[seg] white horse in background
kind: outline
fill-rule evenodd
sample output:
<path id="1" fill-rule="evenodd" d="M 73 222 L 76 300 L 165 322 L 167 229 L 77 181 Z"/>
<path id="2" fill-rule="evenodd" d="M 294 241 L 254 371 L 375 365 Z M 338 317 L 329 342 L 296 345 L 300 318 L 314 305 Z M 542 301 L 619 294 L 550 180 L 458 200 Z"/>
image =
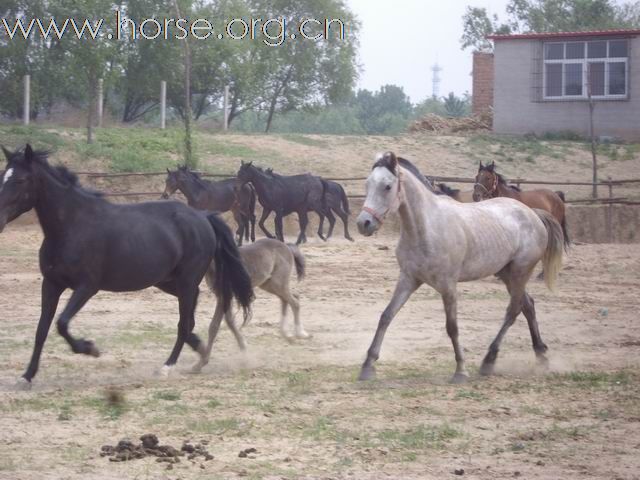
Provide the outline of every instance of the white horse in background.
<path id="1" fill-rule="evenodd" d="M 545 354 L 547 348 L 540 336 L 533 300 L 526 290 L 526 285 L 537 263 L 542 259 L 547 287 L 553 291 L 562 262 L 563 233 L 560 224 L 547 212 L 532 209 L 517 201 L 507 198 L 499 198 L 471 204 L 459 203 L 448 197 L 436 195 L 429 183 L 413 164 L 389 152 L 378 158 L 366 182 L 366 201 L 356 223 L 361 234 L 369 237 L 380 228 L 386 216 L 398 212 L 401 220 L 401 235 L 396 251 L 400 274 L 392 299 L 383 313 L 360 374 L 360 381 L 375 378 L 374 362 L 378 359 L 384 335 L 392 320 L 408 299 L 425 282 L 441 294 L 444 303 L 447 332 L 452 342 L 457 366 L 451 382 L 462 383 L 468 379 L 463 352 L 458 339 L 457 312 L 457 283 L 476 280 L 496 274 L 505 284 L 511 297 L 502 326 L 484 358 L 480 371 L 483 376 L 492 374 L 502 339 L 519 314 L 523 312 L 527 320 L 536 356 L 541 363 L 548 364 Z"/>

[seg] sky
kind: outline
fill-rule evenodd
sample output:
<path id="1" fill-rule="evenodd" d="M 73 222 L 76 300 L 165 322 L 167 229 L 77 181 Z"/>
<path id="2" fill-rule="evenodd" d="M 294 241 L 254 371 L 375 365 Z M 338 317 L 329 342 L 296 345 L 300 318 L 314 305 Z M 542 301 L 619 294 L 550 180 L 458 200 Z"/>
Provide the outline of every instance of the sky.
<path id="1" fill-rule="evenodd" d="M 468 5 L 487 8 L 490 14 L 496 13 L 504 19 L 507 0 L 347 0 L 348 5 L 361 21 L 359 62 L 362 68 L 358 87 L 376 91 L 385 84 L 393 84 L 403 87 L 413 103 L 417 103 L 432 95 L 432 67 L 436 62 L 442 67 L 440 97 L 452 91 L 458 95 L 471 91 L 472 49 L 461 50 L 460 38 L 462 34 L 462 17 Z"/>

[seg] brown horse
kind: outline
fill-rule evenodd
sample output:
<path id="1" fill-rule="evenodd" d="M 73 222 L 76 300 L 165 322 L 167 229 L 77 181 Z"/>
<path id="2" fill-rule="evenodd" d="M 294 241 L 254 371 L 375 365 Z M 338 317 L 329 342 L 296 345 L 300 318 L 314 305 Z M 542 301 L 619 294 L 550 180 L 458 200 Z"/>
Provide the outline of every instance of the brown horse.
<path id="1" fill-rule="evenodd" d="M 473 193 L 473 200 L 477 202 L 482 200 L 499 197 L 506 197 L 518 200 L 531 208 L 544 210 L 553 215 L 556 220 L 560 223 L 564 236 L 564 240 L 565 250 L 570 244 L 566 222 L 564 196 L 563 192 L 554 192 L 548 189 L 539 189 L 528 191 L 521 191 L 517 186 L 509 185 L 504 177 L 496 172 L 496 167 L 494 162 L 486 166 L 480 161 L 479 170 L 477 175 Z"/>

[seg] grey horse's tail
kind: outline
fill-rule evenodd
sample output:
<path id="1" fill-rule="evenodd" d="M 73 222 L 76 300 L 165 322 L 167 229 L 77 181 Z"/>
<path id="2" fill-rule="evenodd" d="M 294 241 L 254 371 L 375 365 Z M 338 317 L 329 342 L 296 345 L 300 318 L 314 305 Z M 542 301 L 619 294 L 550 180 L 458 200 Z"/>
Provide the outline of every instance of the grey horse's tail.
<path id="1" fill-rule="evenodd" d="M 548 234 L 548 243 L 542 259 L 543 264 L 544 278 L 545 283 L 550 291 L 555 291 L 556 284 L 562 264 L 564 237 L 561 225 L 550 213 L 538 209 L 534 209 L 535 212 L 543 222 Z"/>
<path id="2" fill-rule="evenodd" d="M 305 258 L 297 246 L 293 244 L 287 244 L 287 246 L 291 252 L 294 258 L 294 260 L 297 276 L 298 281 L 301 281 L 305 277 L 306 263 Z"/>

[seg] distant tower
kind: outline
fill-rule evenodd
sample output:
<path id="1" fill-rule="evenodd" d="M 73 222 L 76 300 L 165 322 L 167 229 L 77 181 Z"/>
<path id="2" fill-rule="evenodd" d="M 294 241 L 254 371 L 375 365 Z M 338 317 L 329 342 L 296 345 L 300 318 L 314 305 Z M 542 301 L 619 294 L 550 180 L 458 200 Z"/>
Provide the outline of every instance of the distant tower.
<path id="1" fill-rule="evenodd" d="M 440 93 L 440 89 L 441 79 L 440 74 L 442 71 L 442 69 L 437 62 L 436 62 L 431 69 L 433 74 L 432 79 L 432 94 L 433 98 L 438 98 Z"/>

